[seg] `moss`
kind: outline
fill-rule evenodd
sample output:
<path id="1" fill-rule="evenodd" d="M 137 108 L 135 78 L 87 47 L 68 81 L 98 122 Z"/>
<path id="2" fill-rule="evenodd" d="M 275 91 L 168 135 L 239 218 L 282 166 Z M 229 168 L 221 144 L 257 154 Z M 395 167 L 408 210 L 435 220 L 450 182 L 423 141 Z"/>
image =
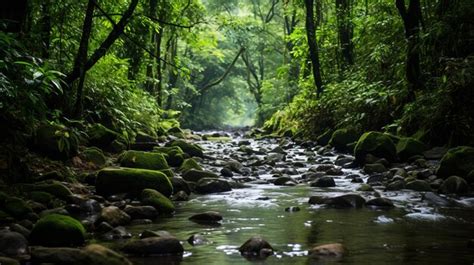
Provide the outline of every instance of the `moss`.
<path id="1" fill-rule="evenodd" d="M 65 133 L 67 132 L 67 128 L 59 125 L 48 124 L 44 124 L 39 127 L 36 131 L 33 140 L 33 146 L 35 150 L 44 154 L 53 159 L 59 159 L 61 160 L 69 158 L 77 154 L 78 142 L 77 138 L 73 137 L 69 134 Z M 65 138 L 68 144 L 68 148 L 60 148 L 59 143 L 61 138 Z M 69 137 L 65 136 L 69 135 Z"/>
<path id="2" fill-rule="evenodd" d="M 96 182 L 96 189 L 99 194 L 106 196 L 121 193 L 129 193 L 133 195 L 139 195 L 143 189 L 150 188 L 157 190 L 166 196 L 170 196 L 172 193 L 172 185 L 169 179 L 166 175 L 159 171 L 143 169 L 127 168 L 106 168 L 99 171 Z"/>
<path id="3" fill-rule="evenodd" d="M 47 205 L 54 199 L 54 196 L 49 193 L 41 191 L 34 191 L 29 194 L 31 200 Z"/>
<path id="4" fill-rule="evenodd" d="M 96 124 L 93 125 L 88 129 L 87 133 L 89 137 L 89 141 L 90 145 L 95 146 L 101 148 L 105 148 L 109 147 L 112 142 L 118 138 L 121 135 L 116 132 L 107 128 L 101 124 Z"/>
<path id="5" fill-rule="evenodd" d="M 203 170 L 203 168 L 197 163 L 195 159 L 191 158 L 185 160 L 184 161 L 180 168 L 179 167 L 179 171 L 183 172 L 183 173 L 188 171 L 192 169 L 201 170 Z"/>
<path id="6" fill-rule="evenodd" d="M 168 198 L 158 191 L 153 189 L 144 189 L 141 194 L 141 199 L 143 204 L 152 206 L 162 213 L 171 213 L 175 211 L 175 208 L 173 204 Z"/>
<path id="7" fill-rule="evenodd" d="M 348 149 L 347 145 L 356 141 L 357 141 L 358 137 L 357 133 L 353 130 L 351 129 L 345 128 L 343 129 L 339 129 L 334 132 L 329 142 L 329 144 L 335 148 L 336 150 L 343 151 L 347 151 Z"/>
<path id="8" fill-rule="evenodd" d="M 94 147 L 91 147 L 84 150 L 81 155 L 83 159 L 87 162 L 93 163 L 94 164 L 98 166 L 104 166 L 106 162 L 106 159 L 102 151 L 102 150 L 99 149 Z"/>
<path id="9" fill-rule="evenodd" d="M 33 212 L 33 211 L 29 205 L 22 199 L 17 197 L 10 197 L 5 200 L 3 207 L 4 211 L 16 218 L 24 218 L 29 214 Z"/>
<path id="10" fill-rule="evenodd" d="M 404 161 L 408 160 L 411 157 L 418 155 L 422 155 L 425 150 L 426 152 L 426 145 L 422 142 L 416 139 L 407 137 L 405 138 L 400 138 L 396 146 L 397 154 L 400 159 Z"/>
<path id="11" fill-rule="evenodd" d="M 329 144 L 329 142 L 331 139 L 333 132 L 332 130 L 326 130 L 325 132 L 317 137 L 317 143 L 320 145 L 325 146 Z"/>
<path id="12" fill-rule="evenodd" d="M 384 158 L 390 161 L 396 161 L 396 148 L 389 136 L 385 134 L 371 131 L 363 134 L 358 141 L 355 147 L 354 152 L 355 157 L 357 162 L 364 165 L 365 155 L 370 154 L 380 158 Z"/>
<path id="13" fill-rule="evenodd" d="M 440 162 L 440 165 L 437 172 L 437 175 L 444 178 L 455 175 L 462 177 L 467 177 L 470 172 L 474 169 L 474 148 L 466 146 L 460 146 L 455 148 L 450 149 L 443 157 Z"/>
<path id="14" fill-rule="evenodd" d="M 189 143 L 183 140 L 175 140 L 167 144 L 167 146 L 177 146 L 181 148 L 184 152 L 190 156 L 204 157 L 203 150 L 199 145 L 195 144 Z"/>
<path id="15" fill-rule="evenodd" d="M 131 151 L 126 151 L 123 155 L 120 160 L 120 165 L 123 167 L 138 168 L 154 170 L 160 170 L 169 168 L 168 164 L 163 154 L 152 152 L 137 151 L 129 150 Z"/>
<path id="16" fill-rule="evenodd" d="M 49 193 L 55 196 L 60 199 L 67 200 L 69 200 L 70 196 L 74 195 L 73 194 L 69 188 L 57 181 L 53 181 L 51 182 L 47 182 L 31 184 L 24 185 L 24 189 L 27 191 L 41 191 Z"/>
<path id="17" fill-rule="evenodd" d="M 68 246 L 78 246 L 84 244 L 85 238 L 85 230 L 82 224 L 77 220 L 68 216 L 56 214 L 51 214 L 42 218 L 36 223 L 31 232 L 30 240 L 33 245 L 39 245 L 51 247 Z"/>
<path id="18" fill-rule="evenodd" d="M 165 154 L 165 157 L 167 162 L 170 166 L 177 167 L 181 166 L 184 160 L 184 153 L 182 149 L 178 146 L 174 146 L 170 147 L 155 147 L 152 151 L 157 152 Z"/>

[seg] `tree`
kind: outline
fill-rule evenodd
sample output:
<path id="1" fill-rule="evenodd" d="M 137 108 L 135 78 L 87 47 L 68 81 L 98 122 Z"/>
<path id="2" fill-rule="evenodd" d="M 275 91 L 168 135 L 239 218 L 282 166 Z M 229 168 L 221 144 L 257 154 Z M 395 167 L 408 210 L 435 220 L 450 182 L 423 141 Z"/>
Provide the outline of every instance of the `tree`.
<path id="1" fill-rule="evenodd" d="M 323 83 L 321 75 L 320 63 L 319 58 L 319 54 L 316 36 L 316 28 L 314 18 L 314 0 L 305 0 L 306 14 L 306 21 L 305 25 L 309 50 L 312 67 L 312 72 L 316 88 L 317 96 L 319 97 L 323 91 Z"/>

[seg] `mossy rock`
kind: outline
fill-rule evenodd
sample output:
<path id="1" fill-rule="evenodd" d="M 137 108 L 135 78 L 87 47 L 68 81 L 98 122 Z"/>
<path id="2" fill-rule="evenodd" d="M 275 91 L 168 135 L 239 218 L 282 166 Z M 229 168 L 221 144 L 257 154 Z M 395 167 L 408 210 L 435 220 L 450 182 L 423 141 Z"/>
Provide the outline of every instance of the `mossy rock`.
<path id="1" fill-rule="evenodd" d="M 384 158 L 390 161 L 396 161 L 396 148 L 389 136 L 385 134 L 378 132 L 371 131 L 363 134 L 358 141 L 354 149 L 354 153 L 356 160 L 359 164 L 364 164 L 366 155 L 369 154 L 373 155 L 379 158 Z"/>
<path id="2" fill-rule="evenodd" d="M 195 159 L 191 158 L 185 159 L 179 170 L 180 171 L 184 173 L 192 169 L 199 170 L 203 170 L 203 168 L 197 163 Z"/>
<path id="3" fill-rule="evenodd" d="M 50 214 L 40 219 L 33 228 L 30 235 L 30 240 L 31 244 L 51 247 L 70 246 L 79 246 L 84 244 L 85 240 L 85 230 L 81 222 L 69 216 L 57 214 Z"/>
<path id="4" fill-rule="evenodd" d="M 172 185 L 168 177 L 163 173 L 159 171 L 153 170 L 129 168 L 106 168 L 99 171 L 96 181 L 96 189 L 98 194 L 105 196 L 122 193 L 129 193 L 133 195 L 139 195 L 143 189 L 149 188 L 157 190 L 166 196 L 170 196 L 173 190 Z"/>
<path id="5" fill-rule="evenodd" d="M 446 194 L 460 194 L 458 195 L 467 194 L 469 191 L 469 186 L 467 182 L 463 178 L 456 176 L 451 176 L 445 180 L 444 181 L 441 185 L 439 189 L 440 192 Z"/>
<path id="6" fill-rule="evenodd" d="M 347 146 L 348 145 L 358 140 L 359 135 L 354 130 L 346 128 L 343 129 L 339 129 L 334 132 L 331 137 L 329 144 L 339 151 L 347 151 L 349 150 Z"/>
<path id="7" fill-rule="evenodd" d="M 3 210 L 10 215 L 18 219 L 24 218 L 28 216 L 29 214 L 33 212 L 33 211 L 29 205 L 23 199 L 16 197 L 11 197 L 6 199 L 3 205 Z"/>
<path id="8" fill-rule="evenodd" d="M 184 152 L 190 156 L 203 157 L 204 157 L 203 148 L 196 144 L 189 143 L 183 140 L 174 140 L 174 141 L 167 143 L 166 146 L 176 146 L 180 147 L 183 151 Z"/>
<path id="9" fill-rule="evenodd" d="M 165 213 L 171 213 L 175 211 L 175 208 L 171 200 L 158 191 L 153 189 L 144 189 L 141 194 L 141 200 L 144 205 L 147 205 L 152 206 L 158 210 L 158 212 Z"/>
<path id="10" fill-rule="evenodd" d="M 120 162 L 121 167 L 137 168 L 155 170 L 160 170 L 169 168 L 168 164 L 163 154 L 158 153 L 154 152 L 149 152 L 129 150 L 124 153 L 121 157 Z"/>
<path id="11" fill-rule="evenodd" d="M 47 182 L 31 184 L 27 184 L 23 186 L 25 191 L 41 191 L 49 193 L 60 199 L 68 201 L 73 194 L 69 188 L 57 181 L 53 181 L 51 182 Z"/>
<path id="12" fill-rule="evenodd" d="M 467 177 L 470 172 L 474 169 L 474 148 L 466 146 L 461 146 L 454 148 L 450 149 L 443 157 L 440 162 L 440 165 L 437 171 L 437 175 L 443 178 L 446 178 L 454 175 L 462 177 Z"/>
<path id="13" fill-rule="evenodd" d="M 185 154 L 181 148 L 177 146 L 172 146 L 174 147 L 155 147 L 152 151 L 162 153 L 166 155 L 165 157 L 168 164 L 169 165 L 173 167 L 180 167 L 183 163 L 184 159 L 184 154 Z"/>
<path id="14" fill-rule="evenodd" d="M 47 192 L 39 191 L 34 191 L 29 194 L 31 200 L 47 205 L 49 205 L 51 202 L 55 197 L 51 194 Z"/>
<path id="15" fill-rule="evenodd" d="M 216 179 L 220 177 L 216 174 L 212 172 L 192 169 L 185 172 L 182 177 L 187 181 L 196 182 L 204 178 L 212 178 Z"/>
<path id="16" fill-rule="evenodd" d="M 32 144 L 34 149 L 43 154 L 44 154 L 53 159 L 64 160 L 73 156 L 77 154 L 78 146 L 78 139 L 72 136 L 65 127 L 59 125 L 49 124 L 44 124 L 37 129 L 33 138 L 33 142 Z M 60 139 L 66 139 L 67 143 L 67 147 L 60 148 Z"/>
<path id="17" fill-rule="evenodd" d="M 406 137 L 402 138 L 401 137 L 396 146 L 397 154 L 400 159 L 404 161 L 406 161 L 410 158 L 414 156 L 421 155 L 423 155 L 423 152 L 427 149 L 426 145 L 422 142 L 414 138 Z"/>
<path id="18" fill-rule="evenodd" d="M 331 139 L 333 132 L 332 130 L 326 130 L 325 132 L 317 137 L 317 144 L 324 146 L 328 145 Z"/>
<path id="19" fill-rule="evenodd" d="M 106 163 L 106 159 L 101 149 L 95 147 L 91 147 L 84 150 L 81 155 L 82 159 L 88 162 L 92 163 L 97 166 L 104 166 Z"/>
<path id="20" fill-rule="evenodd" d="M 97 123 L 93 125 L 88 129 L 87 133 L 89 137 L 89 144 L 100 148 L 106 148 L 110 146 L 114 140 L 115 140 L 120 137 L 120 134 L 103 126 L 102 124 Z"/>

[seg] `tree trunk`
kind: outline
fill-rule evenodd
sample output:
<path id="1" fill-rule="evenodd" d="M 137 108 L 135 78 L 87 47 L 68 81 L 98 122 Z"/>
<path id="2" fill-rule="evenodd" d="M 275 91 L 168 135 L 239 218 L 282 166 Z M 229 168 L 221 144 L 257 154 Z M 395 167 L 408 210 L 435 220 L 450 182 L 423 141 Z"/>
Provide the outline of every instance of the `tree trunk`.
<path id="1" fill-rule="evenodd" d="M 75 59 L 73 71 L 79 72 L 79 83 L 77 87 L 76 101 L 74 107 L 74 117 L 77 118 L 81 116 L 82 112 L 83 93 L 83 89 L 85 78 L 86 72 L 85 67 L 85 63 L 87 59 L 88 46 L 92 28 L 93 16 L 95 4 L 94 5 L 94 0 L 89 0 L 88 3 L 84 20 L 81 39 L 79 49 Z M 68 84 L 71 88 L 73 86 L 72 82 Z"/>
<path id="2" fill-rule="evenodd" d="M 313 0 L 305 0 L 306 14 L 306 23 L 305 23 L 308 42 L 310 57 L 312 65 L 312 71 L 315 84 L 316 88 L 317 95 L 319 98 L 323 90 L 323 84 L 321 74 L 320 66 L 319 55 L 316 36 L 316 29 L 314 19 L 314 7 Z"/>
<path id="3" fill-rule="evenodd" d="M 405 36 L 407 40 L 406 78 L 410 85 L 409 94 L 411 100 L 415 99 L 415 91 L 423 88 L 424 86 L 421 76 L 420 62 L 419 39 L 419 34 L 420 26 L 422 23 L 422 14 L 419 0 L 411 0 L 407 10 L 404 0 L 396 0 L 396 6 L 404 23 L 405 32 Z"/>

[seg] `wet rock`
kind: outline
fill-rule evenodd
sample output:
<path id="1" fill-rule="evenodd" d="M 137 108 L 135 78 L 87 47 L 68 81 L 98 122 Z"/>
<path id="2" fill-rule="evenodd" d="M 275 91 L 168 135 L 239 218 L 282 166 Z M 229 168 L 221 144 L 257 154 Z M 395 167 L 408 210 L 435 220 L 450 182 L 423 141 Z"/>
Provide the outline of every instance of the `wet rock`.
<path id="1" fill-rule="evenodd" d="M 408 182 L 406 185 L 406 189 L 408 189 L 421 192 L 424 191 L 432 191 L 432 190 L 429 183 L 423 180 L 413 180 L 415 181 Z"/>
<path id="2" fill-rule="evenodd" d="M 28 249 L 28 242 L 25 237 L 21 234 L 17 232 L 13 232 L 6 230 L 0 230 L 0 255 L 4 255 L 13 257 L 23 255 L 27 253 Z"/>
<path id="3" fill-rule="evenodd" d="M 285 212 L 297 212 L 301 210 L 300 207 L 296 206 L 293 206 L 285 208 Z"/>
<path id="4" fill-rule="evenodd" d="M 187 181 L 196 182 L 200 181 L 201 179 L 208 178 L 212 178 L 216 179 L 220 177 L 216 174 L 212 172 L 208 171 L 204 171 L 200 170 L 190 169 L 183 174 L 183 179 Z"/>
<path id="5" fill-rule="evenodd" d="M 171 213 L 175 211 L 175 207 L 171 200 L 169 199 L 158 191 L 153 189 L 144 189 L 141 194 L 141 200 L 144 205 L 147 205 L 152 206 L 157 209 L 159 213 L 167 213 L 165 214 Z"/>
<path id="6" fill-rule="evenodd" d="M 454 175 L 455 176 L 466 177 L 474 168 L 474 147 L 462 146 L 450 149 L 443 157 L 440 162 L 439 169 L 438 167 L 437 175 L 443 178 L 446 178 Z"/>
<path id="7" fill-rule="evenodd" d="M 325 258 L 330 257 L 339 258 L 345 255 L 345 249 L 343 245 L 339 243 L 331 243 L 333 244 L 328 244 L 317 246 L 313 248 L 309 251 L 309 256 L 312 258 L 317 258 L 315 259 L 321 258 Z"/>
<path id="8" fill-rule="evenodd" d="M 241 255 L 249 257 L 262 257 L 262 258 L 273 254 L 273 248 L 266 240 L 259 236 L 254 236 L 248 240 L 242 245 L 238 249 L 241 254 Z"/>
<path id="9" fill-rule="evenodd" d="M 124 212 L 128 214 L 132 219 L 153 219 L 157 217 L 158 216 L 158 212 L 156 208 L 152 206 L 127 206 L 124 210 Z"/>
<path id="10" fill-rule="evenodd" d="M 173 237 L 150 237 L 130 242 L 125 245 L 122 250 L 127 253 L 137 255 L 143 256 L 152 255 L 161 255 L 168 254 L 181 255 L 184 251 L 183 247 L 179 241 L 179 240 Z"/>
<path id="11" fill-rule="evenodd" d="M 311 187 L 335 187 L 336 185 L 334 179 L 334 178 L 326 176 L 319 178 L 315 180 L 315 181 L 310 184 Z"/>
<path id="12" fill-rule="evenodd" d="M 357 194 L 346 194 L 344 195 L 343 195 L 331 198 L 328 198 L 323 201 L 323 203 L 330 207 L 337 208 L 361 208 L 365 203 L 365 199 L 359 195 Z"/>
<path id="13" fill-rule="evenodd" d="M 214 224 L 220 222 L 223 218 L 221 214 L 217 212 L 211 211 L 206 212 L 197 214 L 196 214 L 190 217 L 189 220 L 190 220 L 197 223 L 206 224 Z"/>
<path id="14" fill-rule="evenodd" d="M 133 195 L 139 195 L 143 189 L 150 188 L 157 190 L 166 196 L 171 196 L 173 188 L 169 179 L 166 175 L 159 171 L 143 169 L 125 168 L 106 168 L 99 171 L 96 184 L 97 193 L 104 196 L 123 193 L 129 193 Z"/>
<path id="15" fill-rule="evenodd" d="M 368 201 L 366 203 L 367 206 L 371 206 L 383 208 L 390 208 L 394 207 L 394 205 L 392 201 L 390 199 L 386 198 L 378 197 L 379 198 L 375 198 Z"/>
<path id="16" fill-rule="evenodd" d="M 390 161 L 396 161 L 396 148 L 394 144 L 389 135 L 377 132 L 367 132 L 362 135 L 358 141 L 356 146 L 354 150 L 354 154 L 357 162 L 363 164 L 367 154 L 371 154 L 377 157 L 381 158 L 385 158 Z"/>
<path id="17" fill-rule="evenodd" d="M 442 184 L 439 190 L 441 193 L 448 194 L 465 194 L 469 192 L 469 187 L 467 183 L 463 178 L 456 176 L 452 176 L 448 178 L 442 183 Z"/>
<path id="18" fill-rule="evenodd" d="M 85 230 L 82 224 L 77 220 L 68 216 L 56 214 L 51 214 L 40 219 L 33 228 L 30 235 L 30 240 L 31 244 L 36 245 L 55 247 L 64 246 L 78 246 L 83 244 L 85 240 Z"/>
<path id="19" fill-rule="evenodd" d="M 210 242 L 207 238 L 202 235 L 198 234 L 193 234 L 195 235 L 190 236 L 187 240 L 188 243 L 193 246 L 201 245 L 205 245 L 210 243 Z"/>
<path id="20" fill-rule="evenodd" d="M 108 223 L 113 226 L 117 226 L 129 224 L 131 220 L 131 217 L 126 213 L 117 207 L 115 206 L 107 206 L 109 207 L 104 207 L 101 211 L 99 219 L 100 221 L 104 221 Z"/>
<path id="21" fill-rule="evenodd" d="M 405 182 L 402 178 L 402 180 L 396 180 L 391 182 L 386 186 L 385 190 L 388 191 L 395 191 L 400 190 L 405 188 Z"/>
<path id="22" fill-rule="evenodd" d="M 228 181 L 220 179 L 210 178 L 204 178 L 199 181 L 198 182 L 195 189 L 197 193 L 204 194 L 215 193 L 231 191 L 232 189 Z"/>
<path id="23" fill-rule="evenodd" d="M 384 165 L 379 163 L 374 163 L 376 164 L 366 164 L 363 169 L 365 173 L 370 175 L 373 174 L 379 173 L 383 173 L 387 171 L 387 169 Z"/>

